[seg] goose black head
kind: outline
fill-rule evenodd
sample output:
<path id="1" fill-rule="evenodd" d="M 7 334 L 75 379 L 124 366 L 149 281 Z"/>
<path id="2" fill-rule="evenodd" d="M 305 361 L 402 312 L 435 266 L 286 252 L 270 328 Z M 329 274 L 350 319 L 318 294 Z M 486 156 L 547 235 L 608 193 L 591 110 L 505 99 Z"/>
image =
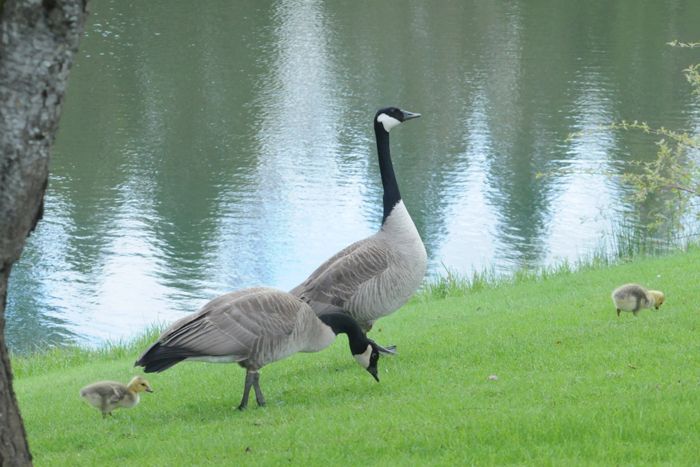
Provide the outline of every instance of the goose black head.
<path id="1" fill-rule="evenodd" d="M 368 344 L 364 352 L 353 355 L 357 362 L 373 376 L 378 383 L 379 381 L 377 364 L 381 354 L 390 355 L 394 355 L 396 351 L 392 348 L 385 348 L 368 339 Z"/>
<path id="2" fill-rule="evenodd" d="M 375 126 L 380 125 L 387 133 L 394 127 L 405 121 L 420 117 L 421 114 L 405 111 L 396 107 L 388 107 L 379 110 L 375 117 Z"/>

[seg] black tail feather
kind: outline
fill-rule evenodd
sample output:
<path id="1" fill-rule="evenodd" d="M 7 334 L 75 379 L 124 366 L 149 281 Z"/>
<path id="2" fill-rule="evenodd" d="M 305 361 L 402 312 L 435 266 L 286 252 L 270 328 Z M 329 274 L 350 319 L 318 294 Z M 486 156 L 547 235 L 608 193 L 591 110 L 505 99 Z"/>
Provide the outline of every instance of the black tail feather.
<path id="1" fill-rule="evenodd" d="M 156 342 L 142 354 L 142 356 L 135 362 L 135 366 L 140 366 L 144 368 L 144 372 L 148 373 L 157 372 L 161 372 L 169 368 L 187 358 L 189 355 L 184 355 L 176 350 L 161 346 L 159 342 Z"/>
<path id="2" fill-rule="evenodd" d="M 184 360 L 184 356 L 180 358 L 161 359 L 159 360 L 151 361 L 145 364 L 141 364 L 144 368 L 144 372 L 146 373 L 161 372 Z"/>

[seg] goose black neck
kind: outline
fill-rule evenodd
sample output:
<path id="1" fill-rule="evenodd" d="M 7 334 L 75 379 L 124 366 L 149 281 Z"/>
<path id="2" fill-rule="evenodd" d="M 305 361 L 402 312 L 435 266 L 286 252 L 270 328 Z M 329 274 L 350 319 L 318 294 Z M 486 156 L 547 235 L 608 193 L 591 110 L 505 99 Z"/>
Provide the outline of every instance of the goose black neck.
<path id="1" fill-rule="evenodd" d="M 381 122 L 375 122 L 375 134 L 376 138 L 380 171 L 384 193 L 383 198 L 383 215 L 382 224 L 385 222 L 394 207 L 401 199 L 398 184 L 395 175 L 391 158 L 390 151 L 389 134 L 384 128 Z"/>
<path id="2" fill-rule="evenodd" d="M 352 317 L 343 313 L 328 313 L 319 316 L 319 319 L 331 328 L 336 335 L 343 333 L 347 335 L 351 351 L 353 355 L 359 355 L 366 351 L 369 341 L 366 336 L 357 323 Z"/>

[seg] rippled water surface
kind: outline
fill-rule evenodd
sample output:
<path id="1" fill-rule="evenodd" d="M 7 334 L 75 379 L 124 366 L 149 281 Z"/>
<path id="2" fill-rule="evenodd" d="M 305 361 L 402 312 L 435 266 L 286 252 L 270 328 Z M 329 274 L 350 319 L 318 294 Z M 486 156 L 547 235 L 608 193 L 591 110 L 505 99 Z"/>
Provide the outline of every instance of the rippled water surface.
<path id="1" fill-rule="evenodd" d="M 93 344 L 132 336 L 153 322 L 167 323 L 196 309 L 219 292 L 261 284 L 290 289 L 335 251 L 375 231 L 381 220 L 381 190 L 371 120 L 377 108 L 393 104 L 424 115 L 392 131 L 394 163 L 404 199 L 425 242 L 434 274 L 446 268 L 466 273 L 487 268 L 505 272 L 585 257 L 608 243 L 608 237 L 630 223 L 619 179 L 600 173 L 618 173 L 626 160 L 650 160 L 655 154 L 654 140 L 635 133 L 596 131 L 569 139 L 568 135 L 619 120 L 639 120 L 698 133 L 700 104 L 691 94 L 681 70 L 700 61 L 697 50 L 670 48 L 668 40 L 699 40 L 700 2 L 692 1 L 504 1 L 269 1 L 149 2 L 96 0 L 72 77 L 53 159 L 45 216 L 13 272 L 7 315 L 8 343 L 16 352 L 72 340 Z"/>

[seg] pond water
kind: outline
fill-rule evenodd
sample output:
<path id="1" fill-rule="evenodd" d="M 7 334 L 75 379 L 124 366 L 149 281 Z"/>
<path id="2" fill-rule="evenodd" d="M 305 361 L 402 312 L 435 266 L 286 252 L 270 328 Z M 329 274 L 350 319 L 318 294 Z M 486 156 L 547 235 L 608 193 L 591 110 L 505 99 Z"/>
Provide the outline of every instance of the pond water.
<path id="1" fill-rule="evenodd" d="M 393 104 L 424 115 L 392 131 L 392 155 L 403 197 L 427 246 L 433 275 L 449 269 L 464 273 L 488 269 L 501 273 L 585 257 L 609 245 L 609 238 L 634 225 L 633 207 L 626 204 L 620 180 L 602 173 L 620 173 L 628 160 L 652 160 L 656 151 L 653 138 L 635 133 L 592 129 L 620 120 L 638 120 L 697 133 L 700 122 L 700 101 L 693 97 L 681 70 L 700 61 L 698 49 L 669 48 L 668 40 L 699 41 L 700 1 L 678 1 L 448 1 L 433 2 L 400 0 L 332 2 L 313 0 L 178 2 L 95 0 L 72 77 L 52 161 L 45 216 L 11 275 L 6 331 L 9 345 L 16 353 L 70 341 L 92 344 L 135 336 L 151 323 L 168 323 L 194 310 L 219 293 L 258 284 L 290 289 L 335 251 L 376 231 L 382 218 L 381 191 L 371 120 L 377 108 Z"/>

